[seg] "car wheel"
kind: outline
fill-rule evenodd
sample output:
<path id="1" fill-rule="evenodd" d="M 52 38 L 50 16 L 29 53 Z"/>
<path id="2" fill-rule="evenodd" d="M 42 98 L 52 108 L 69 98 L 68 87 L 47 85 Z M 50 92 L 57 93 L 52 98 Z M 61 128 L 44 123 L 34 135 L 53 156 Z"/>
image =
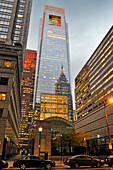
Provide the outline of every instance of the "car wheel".
<path id="1" fill-rule="evenodd" d="M 20 170 L 25 170 L 26 168 L 25 164 L 21 164 L 20 166 Z"/>
<path id="2" fill-rule="evenodd" d="M 69 167 L 73 169 L 75 167 L 72 165 Z"/>
<path id="3" fill-rule="evenodd" d="M 52 168 L 51 164 L 47 164 L 46 167 L 46 169 L 51 169 Z"/>
<path id="4" fill-rule="evenodd" d="M 101 167 L 101 166 L 100 162 L 97 162 L 96 166 L 97 168 Z"/>
<path id="5" fill-rule="evenodd" d="M 112 164 L 109 164 L 109 167 L 112 167 Z"/>
<path id="6" fill-rule="evenodd" d="M 79 164 L 77 163 L 76 162 L 74 166 L 76 167 L 74 168 L 79 168 Z"/>

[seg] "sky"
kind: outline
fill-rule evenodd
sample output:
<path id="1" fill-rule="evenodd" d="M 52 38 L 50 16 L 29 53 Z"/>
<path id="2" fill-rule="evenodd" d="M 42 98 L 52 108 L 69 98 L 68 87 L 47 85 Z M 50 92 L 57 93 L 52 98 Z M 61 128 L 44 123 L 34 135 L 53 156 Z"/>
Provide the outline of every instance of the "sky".
<path id="1" fill-rule="evenodd" d="M 39 27 L 39 22 L 41 17 L 42 19 L 43 15 L 44 5 L 47 4 L 53 6 L 60 7 L 65 9 L 66 22 L 68 23 L 69 44 L 70 58 L 70 65 L 71 73 L 70 71 L 71 79 L 71 85 L 73 100 L 74 109 L 75 109 L 74 100 L 75 97 L 74 92 L 75 87 L 74 82 L 74 80 L 85 64 L 91 56 L 102 40 L 113 24 L 113 0 L 33 0 L 31 18 L 30 22 L 28 38 L 27 49 L 33 50 L 37 50 L 38 43 Z"/>

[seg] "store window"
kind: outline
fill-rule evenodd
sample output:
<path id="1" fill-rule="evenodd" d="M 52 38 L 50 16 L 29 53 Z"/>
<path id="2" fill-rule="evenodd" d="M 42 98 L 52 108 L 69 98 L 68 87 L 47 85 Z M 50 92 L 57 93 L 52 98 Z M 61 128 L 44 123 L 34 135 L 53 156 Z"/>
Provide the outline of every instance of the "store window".
<path id="1" fill-rule="evenodd" d="M 5 101 L 6 99 L 6 94 L 4 93 L 0 93 L 0 101 Z"/>
<path id="2" fill-rule="evenodd" d="M 11 61 L 4 61 L 4 66 L 7 67 L 11 67 Z"/>

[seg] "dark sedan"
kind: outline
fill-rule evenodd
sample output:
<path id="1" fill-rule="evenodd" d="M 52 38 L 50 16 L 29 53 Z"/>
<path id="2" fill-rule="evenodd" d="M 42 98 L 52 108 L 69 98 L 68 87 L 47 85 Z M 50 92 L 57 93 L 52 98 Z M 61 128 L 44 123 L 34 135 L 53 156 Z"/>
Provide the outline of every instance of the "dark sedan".
<path id="1" fill-rule="evenodd" d="M 104 161 L 105 163 L 106 164 L 107 164 L 111 167 L 113 164 L 113 155 L 108 156 L 107 159 L 106 157 Z"/>
<path id="2" fill-rule="evenodd" d="M 50 160 L 46 160 L 39 156 L 29 155 L 31 156 L 26 156 L 22 158 L 15 160 L 14 159 L 13 167 L 20 167 L 21 170 L 25 170 L 27 168 L 33 167 L 37 168 L 41 167 L 39 168 L 43 167 L 47 169 L 52 169 L 50 168 L 55 167 L 55 162 Z"/>
<path id="3" fill-rule="evenodd" d="M 94 167 L 95 166 L 99 168 L 100 167 L 104 164 L 104 160 L 102 160 L 97 157 L 95 157 L 87 155 L 76 155 L 72 157 L 67 159 L 65 162 L 65 164 L 70 166 L 72 168 L 79 168 L 79 166 L 89 166 Z"/>
<path id="4" fill-rule="evenodd" d="M 0 170 L 3 168 L 7 168 L 8 166 L 8 162 L 5 161 L 0 159 Z"/>

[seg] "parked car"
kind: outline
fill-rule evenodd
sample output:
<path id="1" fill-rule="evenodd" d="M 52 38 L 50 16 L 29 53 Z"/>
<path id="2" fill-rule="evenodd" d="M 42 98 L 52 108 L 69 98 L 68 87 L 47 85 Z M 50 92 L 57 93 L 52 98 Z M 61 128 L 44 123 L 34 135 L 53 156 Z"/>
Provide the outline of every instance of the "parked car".
<path id="1" fill-rule="evenodd" d="M 95 166 L 99 168 L 100 167 L 104 164 L 104 160 L 101 160 L 100 158 L 92 156 L 86 155 L 76 155 L 72 157 L 67 159 L 64 163 L 66 164 L 64 165 L 68 165 L 72 168 L 79 168 L 79 166 L 89 166 L 94 167 Z"/>
<path id="2" fill-rule="evenodd" d="M 32 167 L 36 167 L 34 168 L 38 167 L 36 168 L 41 167 L 39 168 L 43 167 L 47 169 L 52 169 L 50 168 L 55 167 L 55 162 L 50 160 L 46 160 L 39 156 L 29 155 L 31 156 L 26 156 L 22 158 L 14 160 L 13 167 L 20 167 L 20 170 L 25 170 L 27 168 Z"/>
<path id="3" fill-rule="evenodd" d="M 3 168 L 7 168 L 8 166 L 8 162 L 5 161 L 0 159 L 0 170 Z"/>
<path id="4" fill-rule="evenodd" d="M 104 159 L 104 163 L 109 165 L 111 167 L 113 164 L 113 155 L 112 155 L 108 156 L 108 157 Z"/>

